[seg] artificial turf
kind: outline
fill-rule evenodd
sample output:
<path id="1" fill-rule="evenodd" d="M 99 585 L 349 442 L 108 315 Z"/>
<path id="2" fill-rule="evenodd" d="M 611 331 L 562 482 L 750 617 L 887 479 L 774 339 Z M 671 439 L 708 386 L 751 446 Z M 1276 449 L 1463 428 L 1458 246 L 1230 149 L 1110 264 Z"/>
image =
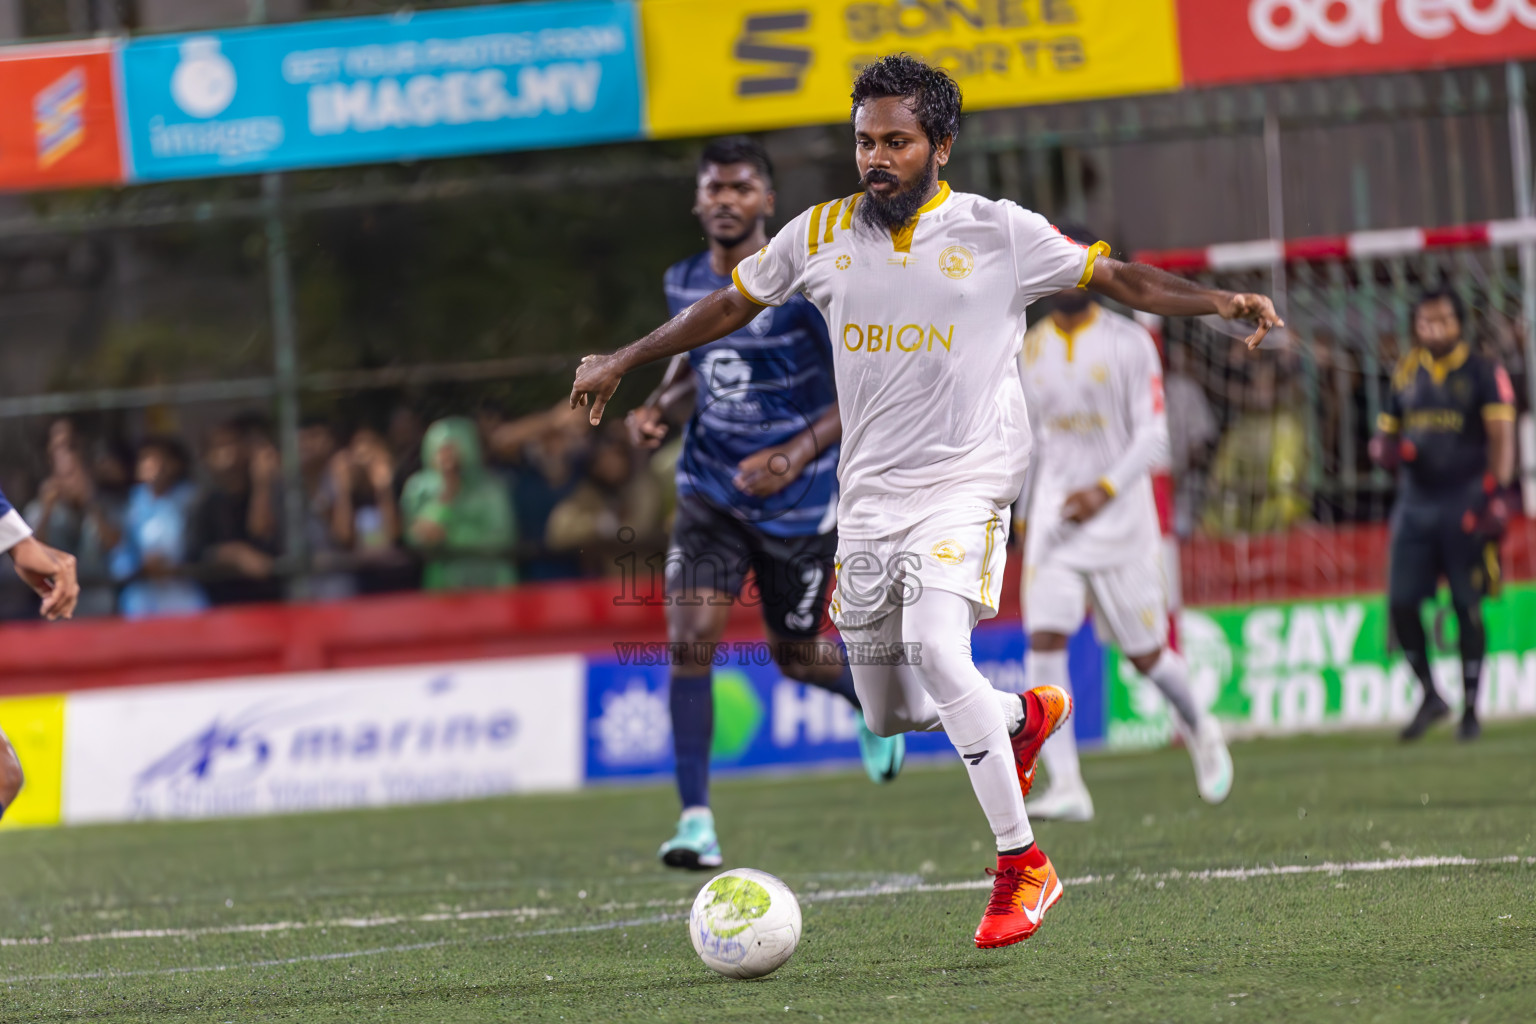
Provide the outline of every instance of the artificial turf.
<path id="1" fill-rule="evenodd" d="M 1528 1021 L 1536 1019 L 1536 723 L 1492 724 L 1479 744 L 1457 745 L 1445 731 L 1412 748 L 1379 733 L 1236 744 L 1237 788 L 1223 807 L 1200 804 L 1186 756 L 1179 751 L 1088 758 L 1084 769 L 1099 811 L 1091 825 L 1039 824 L 1037 836 L 1069 886 L 1038 935 L 1023 946 L 981 951 L 970 941 L 987 893 L 946 883 L 978 883 L 991 860 L 989 836 L 958 762 L 913 767 L 893 785 L 878 789 L 854 773 L 716 781 L 714 801 L 727 863 L 779 873 L 802 896 L 805 936 L 790 963 L 768 979 L 736 983 L 715 977 L 693 955 L 682 915 L 707 875 L 677 874 L 654 860 L 676 811 L 668 788 L 619 788 L 431 807 L 214 822 L 116 826 L 0 833 L 0 1020 L 347 1021 L 1042 1021 Z M 1462 857 L 1478 862 L 1404 867 L 1405 858 Z M 1204 876 L 1203 870 L 1269 868 L 1248 877 Z M 1295 871 L 1333 862 L 1348 870 Z"/>

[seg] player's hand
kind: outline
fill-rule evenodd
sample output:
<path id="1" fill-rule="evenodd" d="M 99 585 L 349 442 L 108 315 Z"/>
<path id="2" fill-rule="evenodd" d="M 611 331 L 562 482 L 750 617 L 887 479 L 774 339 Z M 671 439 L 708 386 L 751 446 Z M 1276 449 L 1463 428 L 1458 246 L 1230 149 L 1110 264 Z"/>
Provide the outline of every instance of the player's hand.
<path id="1" fill-rule="evenodd" d="M 1270 330 L 1277 327 L 1284 327 L 1284 322 L 1279 317 L 1269 297 L 1254 293 L 1231 293 L 1218 302 L 1218 313 L 1223 319 L 1251 321 L 1257 325 L 1256 331 L 1245 339 L 1246 348 L 1251 351 L 1257 348 Z"/>
<path id="2" fill-rule="evenodd" d="M 625 421 L 630 441 L 634 446 L 643 450 L 655 450 L 665 438 L 669 430 L 659 407 L 652 405 L 645 405 L 629 411 Z"/>
<path id="3" fill-rule="evenodd" d="M 570 397 L 570 407 L 590 406 L 589 422 L 595 426 L 600 424 L 605 407 L 616 391 L 623 374 L 615 355 L 594 355 L 585 356 L 577 370 Z"/>
<path id="4" fill-rule="evenodd" d="M 1110 499 L 1110 495 L 1102 485 L 1096 484 L 1094 486 L 1077 491 L 1069 495 L 1063 503 L 1062 514 L 1063 518 L 1074 523 L 1084 523 L 1097 514 Z"/>
<path id="5" fill-rule="evenodd" d="M 1417 454 L 1416 446 L 1410 441 L 1395 434 L 1379 433 L 1372 437 L 1368 445 L 1368 453 L 1373 462 L 1388 472 L 1395 472 L 1404 462 L 1414 462 Z"/>
<path id="6" fill-rule="evenodd" d="M 1462 525 L 1464 532 L 1478 536 L 1486 542 L 1499 543 L 1507 533 L 1511 512 L 1511 504 L 1506 495 L 1501 493 L 1491 473 L 1483 480 L 1486 497 L 1481 511 L 1468 510 L 1463 516 Z"/>
<path id="7" fill-rule="evenodd" d="M 1368 453 L 1372 462 L 1388 472 L 1395 472 L 1400 466 L 1400 450 L 1397 436 L 1392 434 L 1377 433 L 1370 440 L 1368 446 Z"/>
<path id="8" fill-rule="evenodd" d="M 76 573 L 76 560 L 72 555 L 47 546 L 30 537 L 13 546 L 11 553 L 18 576 L 42 598 L 41 615 L 49 621 L 72 618 L 79 596 L 79 586 Z"/>
<path id="9" fill-rule="evenodd" d="M 750 496 L 764 498 L 778 493 L 799 477 L 809 461 L 805 450 L 807 445 L 793 441 L 788 444 L 767 448 L 752 454 L 739 462 L 733 482 L 738 489 Z"/>

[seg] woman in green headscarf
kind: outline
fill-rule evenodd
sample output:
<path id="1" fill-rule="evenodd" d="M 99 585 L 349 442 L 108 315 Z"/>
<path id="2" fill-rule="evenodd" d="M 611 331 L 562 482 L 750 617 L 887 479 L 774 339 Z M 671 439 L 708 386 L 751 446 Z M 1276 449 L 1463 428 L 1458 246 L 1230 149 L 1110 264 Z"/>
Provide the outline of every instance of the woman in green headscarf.
<path id="1" fill-rule="evenodd" d="M 427 557 L 423 581 L 426 589 L 467 589 L 506 586 L 517 582 L 511 553 L 516 531 L 508 487 L 485 469 L 475 424 L 465 418 L 440 419 L 427 430 L 422 447 L 423 469 L 409 477 L 400 503 L 407 541 Z"/>

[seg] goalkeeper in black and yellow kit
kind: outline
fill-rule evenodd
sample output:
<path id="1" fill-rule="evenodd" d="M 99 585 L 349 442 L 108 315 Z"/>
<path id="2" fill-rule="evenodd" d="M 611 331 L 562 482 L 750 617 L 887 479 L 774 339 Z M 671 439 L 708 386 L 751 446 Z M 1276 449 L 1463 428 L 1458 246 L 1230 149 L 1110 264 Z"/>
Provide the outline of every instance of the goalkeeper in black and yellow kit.
<path id="1" fill-rule="evenodd" d="M 1514 469 L 1514 394 L 1507 373 L 1498 363 L 1474 352 L 1463 336 L 1464 310 L 1456 294 L 1444 289 L 1421 296 L 1414 310 L 1415 345 L 1396 368 L 1370 453 L 1382 467 L 1399 472 L 1399 495 L 1392 514 L 1389 597 L 1391 622 L 1405 657 L 1424 688 L 1423 702 L 1401 736 L 1414 740 L 1451 710 L 1433 682 L 1422 615 L 1422 603 L 1434 597 L 1441 576 L 1447 581 L 1458 622 L 1465 700 L 1459 737 L 1474 740 L 1480 732 L 1475 706 L 1486 643 L 1481 600 L 1497 593 L 1500 575 L 1499 550 L 1511 507 L 1505 495 Z"/>

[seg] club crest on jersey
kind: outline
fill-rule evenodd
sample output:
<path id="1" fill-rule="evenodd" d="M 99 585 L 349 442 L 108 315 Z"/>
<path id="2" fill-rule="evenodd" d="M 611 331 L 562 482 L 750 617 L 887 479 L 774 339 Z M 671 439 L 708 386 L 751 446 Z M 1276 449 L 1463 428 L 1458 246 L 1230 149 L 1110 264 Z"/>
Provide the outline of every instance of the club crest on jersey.
<path id="1" fill-rule="evenodd" d="M 958 565 L 962 563 L 966 553 L 964 548 L 956 540 L 946 539 L 935 544 L 931 551 L 932 557 L 941 562 L 950 565 Z"/>
<path id="2" fill-rule="evenodd" d="M 1102 363 L 1098 363 L 1091 368 L 1090 375 L 1093 381 L 1098 384 L 1105 384 L 1108 380 L 1109 373 L 1106 365 Z"/>
<path id="3" fill-rule="evenodd" d="M 846 254 L 842 254 L 836 259 L 835 264 L 836 268 L 840 270 L 848 270 L 852 263 L 851 257 Z"/>
<path id="4" fill-rule="evenodd" d="M 939 266 L 942 273 L 947 277 L 958 280 L 969 276 L 974 268 L 974 256 L 969 250 L 962 246 L 956 245 L 944 249 L 939 255 Z"/>
<path id="5" fill-rule="evenodd" d="M 756 337 L 761 338 L 767 335 L 772 328 L 774 316 L 774 307 L 765 307 L 748 325 L 748 332 Z"/>

